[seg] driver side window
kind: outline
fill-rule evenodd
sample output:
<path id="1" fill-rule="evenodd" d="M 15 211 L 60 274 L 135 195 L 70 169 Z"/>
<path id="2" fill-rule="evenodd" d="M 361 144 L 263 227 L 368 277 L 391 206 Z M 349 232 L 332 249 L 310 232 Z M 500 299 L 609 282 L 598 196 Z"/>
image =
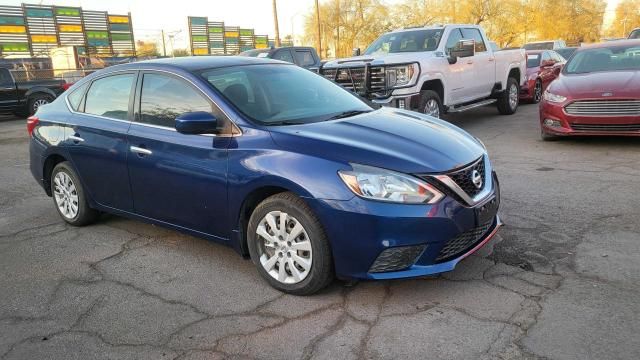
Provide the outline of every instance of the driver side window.
<path id="1" fill-rule="evenodd" d="M 463 39 L 460 29 L 455 29 L 450 32 L 446 45 L 445 49 L 446 55 L 450 55 L 452 50 L 456 50 L 456 46 L 457 46 L 459 41 Z"/>

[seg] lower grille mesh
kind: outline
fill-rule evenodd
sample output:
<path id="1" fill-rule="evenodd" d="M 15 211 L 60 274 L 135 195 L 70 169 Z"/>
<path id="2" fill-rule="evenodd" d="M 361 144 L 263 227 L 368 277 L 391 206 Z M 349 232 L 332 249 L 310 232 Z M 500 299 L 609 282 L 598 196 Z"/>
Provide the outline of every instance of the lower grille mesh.
<path id="1" fill-rule="evenodd" d="M 381 252 L 369 270 L 370 273 L 375 273 L 404 270 L 415 263 L 419 256 L 423 253 L 426 248 L 426 245 L 420 245 L 418 246 L 407 246 L 391 248 L 385 250 Z"/>
<path id="2" fill-rule="evenodd" d="M 488 231 L 493 223 L 493 220 L 480 226 L 467 231 L 450 240 L 442 249 L 436 258 L 436 262 L 442 262 L 451 258 L 457 257 L 475 245 Z"/>

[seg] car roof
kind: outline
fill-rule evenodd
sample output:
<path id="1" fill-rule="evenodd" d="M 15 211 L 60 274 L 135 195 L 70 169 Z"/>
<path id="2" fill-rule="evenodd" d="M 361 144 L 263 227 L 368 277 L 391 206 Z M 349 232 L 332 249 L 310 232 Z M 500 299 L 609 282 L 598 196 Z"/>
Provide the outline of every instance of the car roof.
<path id="1" fill-rule="evenodd" d="M 112 66 L 107 69 L 112 69 L 116 68 L 120 70 L 129 69 L 138 69 L 150 65 L 157 68 L 168 68 L 181 69 L 189 71 L 193 71 L 234 66 L 276 63 L 289 64 L 281 61 L 270 59 L 250 57 L 240 56 L 189 56 L 191 57 L 168 58 L 148 60 Z"/>
<path id="2" fill-rule="evenodd" d="M 624 39 L 622 40 L 618 40 L 606 42 L 591 44 L 581 46 L 577 51 L 580 51 L 586 49 L 608 48 L 618 46 L 631 46 L 635 45 L 640 46 L 640 39 Z"/>

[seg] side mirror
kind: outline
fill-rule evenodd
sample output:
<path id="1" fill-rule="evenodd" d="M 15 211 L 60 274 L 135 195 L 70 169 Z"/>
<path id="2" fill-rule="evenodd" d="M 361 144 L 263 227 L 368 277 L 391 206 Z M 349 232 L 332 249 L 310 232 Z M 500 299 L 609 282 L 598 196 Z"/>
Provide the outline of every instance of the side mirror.
<path id="1" fill-rule="evenodd" d="M 192 135 L 197 134 L 215 134 L 219 133 L 219 122 L 211 113 L 200 111 L 198 112 L 190 112 L 179 115 L 176 119 L 175 126 L 176 129 L 179 133 Z"/>
<path id="2" fill-rule="evenodd" d="M 554 60 L 548 59 L 550 60 L 545 60 L 541 62 L 541 67 L 549 67 L 555 65 L 556 62 Z"/>
<path id="3" fill-rule="evenodd" d="M 352 52 L 352 55 L 355 56 L 360 56 L 361 54 L 361 50 L 358 46 L 358 48 L 354 48 Z"/>
<path id="4" fill-rule="evenodd" d="M 475 40 L 470 39 L 463 39 L 458 41 L 454 48 L 450 51 L 448 60 L 450 64 L 455 64 L 458 58 L 471 57 L 475 55 Z"/>

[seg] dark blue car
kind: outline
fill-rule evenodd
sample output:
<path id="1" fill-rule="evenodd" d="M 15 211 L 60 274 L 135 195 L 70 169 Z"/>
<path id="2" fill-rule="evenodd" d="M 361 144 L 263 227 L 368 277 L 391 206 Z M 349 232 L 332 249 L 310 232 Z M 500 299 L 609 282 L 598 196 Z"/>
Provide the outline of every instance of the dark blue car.
<path id="1" fill-rule="evenodd" d="M 157 224 L 232 246 L 239 254 L 251 257 L 261 275 L 275 288 L 294 294 L 310 294 L 326 286 L 336 276 L 342 279 L 387 279 L 419 276 L 452 270 L 459 261 L 487 243 L 501 224 L 497 214 L 499 199 L 498 181 L 482 143 L 457 127 L 434 118 L 398 109 L 375 109 L 356 96 L 316 74 L 287 63 L 272 60 L 241 57 L 199 57 L 141 62 L 111 67 L 87 77 L 29 119 L 31 172 L 53 201 L 63 219 L 74 226 L 87 225 L 106 212 Z"/>

